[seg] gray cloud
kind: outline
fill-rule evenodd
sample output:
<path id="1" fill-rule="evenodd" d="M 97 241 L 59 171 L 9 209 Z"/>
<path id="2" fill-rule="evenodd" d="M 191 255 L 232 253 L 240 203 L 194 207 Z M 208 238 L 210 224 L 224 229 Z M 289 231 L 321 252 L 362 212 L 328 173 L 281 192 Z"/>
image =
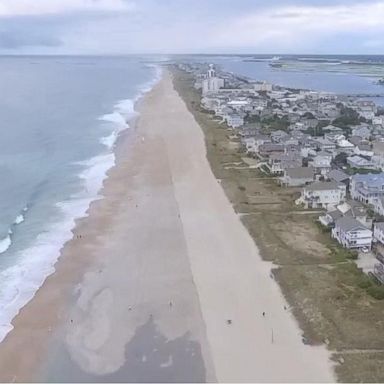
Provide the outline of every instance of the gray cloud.
<path id="1" fill-rule="evenodd" d="M 378 25 L 384 13 L 384 1 L 355 0 L 281 0 L 270 1 L 266 0 L 191 0 L 136 0 L 134 7 L 131 0 L 25 0 L 38 2 L 40 9 L 28 12 L 28 7 L 14 9 L 15 14 L 0 14 L 0 53 L 62 53 L 66 54 L 153 53 L 263 52 L 284 52 L 297 50 L 317 52 L 321 50 L 337 52 L 346 49 L 363 52 L 376 51 L 382 46 L 377 37 L 384 29 Z M 0 0 L 0 5 L 5 2 L 15 4 L 21 0 Z M 383 9 L 375 8 L 374 3 L 383 3 Z M 348 5 L 341 8 L 336 5 Z M 99 6 L 93 7 L 93 2 Z"/>
<path id="2" fill-rule="evenodd" d="M 62 45 L 62 41 L 60 37 L 51 27 L 34 22 L 22 22 L 22 23 L 13 20 L 6 23 L 2 22 L 0 26 L 0 48 L 10 50 L 14 50 L 25 47 L 56 47 Z"/>

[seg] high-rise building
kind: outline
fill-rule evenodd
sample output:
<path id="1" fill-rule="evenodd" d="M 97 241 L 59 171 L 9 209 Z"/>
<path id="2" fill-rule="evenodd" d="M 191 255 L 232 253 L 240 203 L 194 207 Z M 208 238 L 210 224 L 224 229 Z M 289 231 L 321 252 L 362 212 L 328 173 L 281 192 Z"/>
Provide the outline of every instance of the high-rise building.
<path id="1" fill-rule="evenodd" d="M 224 79 L 222 79 L 218 77 L 216 77 L 216 72 L 214 68 L 213 64 L 210 64 L 207 74 L 207 78 L 202 81 L 202 93 L 205 94 L 212 92 L 217 92 L 219 89 L 224 87 Z"/>

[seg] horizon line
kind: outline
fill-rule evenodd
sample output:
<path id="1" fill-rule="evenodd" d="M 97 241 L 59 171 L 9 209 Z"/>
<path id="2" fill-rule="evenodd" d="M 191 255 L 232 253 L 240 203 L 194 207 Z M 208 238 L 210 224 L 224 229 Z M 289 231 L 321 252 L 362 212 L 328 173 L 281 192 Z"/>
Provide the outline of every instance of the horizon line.
<path id="1" fill-rule="evenodd" d="M 137 56 L 305 56 L 303 55 L 310 56 L 384 56 L 384 53 L 280 53 L 276 53 L 0 53 L 0 57 L 22 57 L 27 56 L 46 57 L 73 56 L 96 57 L 114 57 Z"/>

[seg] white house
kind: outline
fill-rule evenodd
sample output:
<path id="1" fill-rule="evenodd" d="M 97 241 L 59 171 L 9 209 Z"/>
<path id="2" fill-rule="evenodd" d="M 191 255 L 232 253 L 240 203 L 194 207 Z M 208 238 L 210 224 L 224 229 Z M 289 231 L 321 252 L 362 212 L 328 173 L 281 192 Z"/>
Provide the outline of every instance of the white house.
<path id="1" fill-rule="evenodd" d="M 337 146 L 340 150 L 341 151 L 347 153 L 353 153 L 354 149 L 355 146 L 352 143 L 345 139 L 342 139 L 337 141 Z"/>
<path id="2" fill-rule="evenodd" d="M 283 173 L 285 169 L 299 167 L 302 165 L 301 157 L 294 153 L 272 153 L 269 157 L 268 161 L 267 166 L 269 170 L 272 174 L 276 174 Z"/>
<path id="3" fill-rule="evenodd" d="M 302 190 L 301 197 L 295 202 L 299 204 L 304 204 L 305 208 L 327 208 L 331 205 L 334 206 L 344 201 L 346 197 L 346 185 L 342 183 L 338 183 L 333 181 L 326 182 L 315 182 L 306 186 Z"/>
<path id="4" fill-rule="evenodd" d="M 380 196 L 371 200 L 371 204 L 373 208 L 374 212 L 382 216 L 384 216 L 384 196 Z"/>
<path id="5" fill-rule="evenodd" d="M 234 110 L 239 111 L 244 110 L 246 106 L 250 105 L 249 104 L 249 101 L 245 99 L 235 99 L 228 102 L 227 105 Z"/>
<path id="6" fill-rule="evenodd" d="M 277 143 L 281 142 L 282 139 L 287 137 L 289 136 L 285 131 L 279 130 L 275 130 L 277 131 L 273 131 L 270 136 L 272 141 L 272 142 Z"/>
<path id="7" fill-rule="evenodd" d="M 347 163 L 353 168 L 371 169 L 375 169 L 376 168 L 375 164 L 371 161 L 364 158 L 360 156 L 355 155 L 353 156 L 347 157 Z"/>
<path id="8" fill-rule="evenodd" d="M 372 119 L 372 124 L 378 126 L 384 126 L 384 116 L 377 116 Z"/>
<path id="9" fill-rule="evenodd" d="M 364 139 L 369 139 L 371 134 L 371 130 L 366 126 L 362 125 L 364 126 L 358 126 L 352 129 L 352 135 L 355 136 L 359 136 Z"/>
<path id="10" fill-rule="evenodd" d="M 330 167 L 331 165 L 332 158 L 332 154 L 328 152 L 322 151 L 317 153 L 316 152 L 316 157 L 315 155 L 311 161 L 310 161 L 313 167 L 317 168 Z"/>
<path id="11" fill-rule="evenodd" d="M 317 148 L 321 150 L 322 151 L 328 150 L 332 150 L 336 149 L 336 144 L 329 140 L 325 138 L 323 138 L 319 137 L 321 138 L 316 138 L 315 141 Z"/>
<path id="12" fill-rule="evenodd" d="M 315 170 L 311 167 L 299 167 L 295 168 L 289 168 L 284 171 L 284 175 L 280 179 L 281 184 L 287 186 L 302 186 L 310 183 L 314 181 Z"/>
<path id="13" fill-rule="evenodd" d="M 244 125 L 244 118 L 240 115 L 236 113 L 231 113 L 224 116 L 224 118 L 227 123 L 227 125 L 233 128 L 236 128 L 241 126 Z"/>
<path id="14" fill-rule="evenodd" d="M 382 244 L 384 245 L 384 222 L 376 222 L 374 225 L 374 233 L 373 231 L 374 238 Z"/>
<path id="15" fill-rule="evenodd" d="M 369 108 L 362 108 L 358 110 L 359 115 L 362 117 L 363 117 L 368 120 L 372 120 L 375 116 L 375 112 L 373 111 Z"/>
<path id="16" fill-rule="evenodd" d="M 361 116 L 369 120 L 373 119 L 375 116 L 376 111 L 377 113 L 377 108 L 376 104 L 372 101 L 363 100 L 359 100 L 355 102 L 355 103 L 357 107 L 357 111 L 360 115 Z"/>
<path id="17" fill-rule="evenodd" d="M 371 158 L 374 154 L 374 153 L 369 144 L 361 143 L 360 143 L 354 148 L 354 152 L 356 155 L 363 156 Z"/>
<path id="18" fill-rule="evenodd" d="M 332 155 L 331 153 L 322 151 L 322 152 L 315 153 L 317 154 L 309 161 L 309 166 L 311 166 L 315 168 L 317 172 L 319 172 L 324 175 L 325 175 L 331 170 Z"/>
<path id="19" fill-rule="evenodd" d="M 351 217 L 343 217 L 335 221 L 335 226 L 332 230 L 332 237 L 336 239 L 341 245 L 349 249 L 371 248 L 372 240 L 372 231 L 368 229 L 358 221 Z"/>
<path id="20" fill-rule="evenodd" d="M 248 153 L 254 153 L 258 152 L 260 146 L 266 143 L 270 143 L 271 142 L 269 137 L 265 135 L 255 135 L 255 136 L 244 138 L 241 139 L 242 143 L 245 147 Z"/>

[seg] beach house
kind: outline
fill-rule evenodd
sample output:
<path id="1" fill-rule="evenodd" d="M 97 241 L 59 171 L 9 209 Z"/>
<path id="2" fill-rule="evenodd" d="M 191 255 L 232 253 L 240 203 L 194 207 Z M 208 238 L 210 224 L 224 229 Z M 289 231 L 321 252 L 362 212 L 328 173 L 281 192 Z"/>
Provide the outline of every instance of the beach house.
<path id="1" fill-rule="evenodd" d="M 332 181 L 341 182 L 348 186 L 349 184 L 349 175 L 342 171 L 338 169 L 333 169 L 335 170 L 332 170 L 326 175 L 327 179 Z"/>
<path id="2" fill-rule="evenodd" d="M 294 152 L 289 152 L 287 153 L 274 153 L 270 155 L 267 164 L 268 170 L 269 168 L 270 173 L 275 174 L 283 173 L 285 169 L 299 167 L 302 165 L 302 161 L 300 155 Z"/>
<path id="3" fill-rule="evenodd" d="M 372 242 L 372 231 L 367 228 L 363 225 L 357 220 L 351 217 L 342 217 L 335 221 L 335 226 L 332 230 L 332 237 L 338 241 L 343 247 L 350 249 L 357 249 L 366 248 L 370 249 Z"/>
<path id="4" fill-rule="evenodd" d="M 296 200 L 296 204 L 302 204 L 306 208 L 327 208 L 331 205 L 334 206 L 344 201 L 346 197 L 346 185 L 342 183 L 338 183 L 333 181 L 326 182 L 315 182 L 305 186 L 302 190 L 300 198 Z"/>
<path id="5" fill-rule="evenodd" d="M 316 145 L 318 150 L 323 151 L 331 151 L 335 149 L 336 149 L 336 144 L 333 142 L 325 138 L 320 137 L 315 139 Z"/>
<path id="6" fill-rule="evenodd" d="M 369 169 L 375 169 L 376 167 L 375 163 L 372 161 L 360 156 L 354 155 L 353 156 L 347 157 L 347 163 L 350 167 L 354 168 Z"/>
<path id="7" fill-rule="evenodd" d="M 230 112 L 224 116 L 224 118 L 228 126 L 233 128 L 237 128 L 243 125 L 244 123 L 244 118 L 241 114 L 234 112 Z"/>
<path id="8" fill-rule="evenodd" d="M 336 206 L 336 209 L 332 206 L 328 207 L 329 211 L 324 214 L 319 216 L 319 221 L 324 225 L 330 227 L 334 227 L 336 220 L 342 217 L 350 217 L 355 219 L 361 223 L 365 228 L 372 229 L 372 218 L 368 214 L 367 209 L 360 203 L 356 201 L 352 200 L 348 200 Z"/>
<path id="9" fill-rule="evenodd" d="M 328 173 L 331 170 L 332 154 L 328 152 L 322 151 L 321 152 L 317 152 L 315 156 L 310 159 L 308 165 L 315 168 L 317 173 L 323 174 L 324 175 Z"/>
<path id="10" fill-rule="evenodd" d="M 350 192 L 352 199 L 357 200 L 366 204 L 371 204 L 375 198 L 379 197 L 384 196 L 384 173 L 377 174 L 356 174 L 350 178 Z"/>
<path id="11" fill-rule="evenodd" d="M 384 216 L 384 195 L 372 199 L 371 204 L 375 213 L 376 213 L 379 215 Z"/>
<path id="12" fill-rule="evenodd" d="M 354 153 L 357 155 L 366 157 L 371 158 L 374 154 L 374 153 L 370 145 L 366 142 L 359 142 L 354 149 Z"/>
<path id="13" fill-rule="evenodd" d="M 376 222 L 374 225 L 374 229 L 373 233 L 374 239 L 375 239 L 383 245 L 384 245 L 384 222 Z"/>
<path id="14" fill-rule="evenodd" d="M 314 181 L 315 169 L 311 167 L 297 167 L 285 169 L 284 174 L 280 179 L 280 183 L 285 186 L 303 186 L 310 183 Z"/>
<path id="15" fill-rule="evenodd" d="M 352 129 L 352 136 L 358 136 L 362 138 L 367 140 L 369 139 L 371 135 L 371 131 L 369 127 L 364 125 L 360 125 Z"/>

